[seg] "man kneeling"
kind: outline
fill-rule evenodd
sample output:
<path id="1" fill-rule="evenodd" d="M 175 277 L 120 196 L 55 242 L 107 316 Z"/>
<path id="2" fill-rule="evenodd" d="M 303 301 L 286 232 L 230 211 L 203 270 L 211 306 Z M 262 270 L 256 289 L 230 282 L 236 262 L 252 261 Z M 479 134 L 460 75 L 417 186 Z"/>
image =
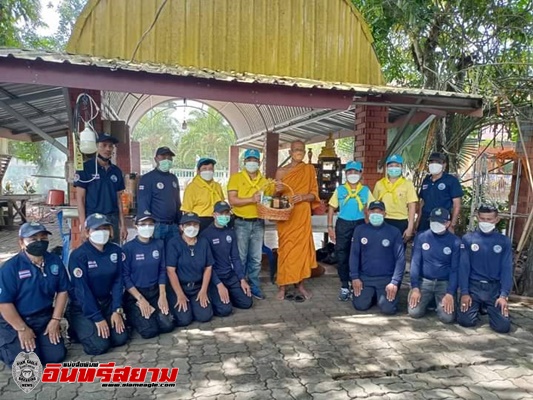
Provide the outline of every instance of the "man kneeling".
<path id="1" fill-rule="evenodd" d="M 369 203 L 368 210 L 369 224 L 360 225 L 354 230 L 349 263 L 354 295 L 352 301 L 353 305 L 357 310 L 366 311 L 376 302 L 383 314 L 391 315 L 397 313 L 397 294 L 405 269 L 405 258 L 402 234 L 397 228 L 384 222 L 385 206 L 380 200 Z"/>
<path id="2" fill-rule="evenodd" d="M 237 308 L 246 309 L 252 307 L 252 300 L 250 287 L 245 279 L 237 244 L 236 235 L 233 229 L 226 226 L 230 221 L 230 205 L 224 201 L 218 201 L 214 207 L 214 221 L 201 235 L 207 239 L 210 245 L 214 260 L 212 274 L 208 292 L 212 305 L 214 314 L 218 316 L 226 316 L 231 314 L 232 310 L 232 306 Z"/>
<path id="3" fill-rule="evenodd" d="M 452 323 L 455 319 L 455 309 L 454 305 L 458 282 L 458 271 L 460 260 L 460 254 L 461 240 L 456 236 L 448 231 L 451 223 L 449 210 L 443 208 L 436 208 L 432 210 L 429 220 L 430 224 L 430 229 L 422 232 L 415 237 L 410 271 L 411 287 L 408 304 L 408 314 L 414 318 L 420 318 L 424 316 L 430 302 L 434 297 L 437 308 L 438 318 L 444 323 Z"/>

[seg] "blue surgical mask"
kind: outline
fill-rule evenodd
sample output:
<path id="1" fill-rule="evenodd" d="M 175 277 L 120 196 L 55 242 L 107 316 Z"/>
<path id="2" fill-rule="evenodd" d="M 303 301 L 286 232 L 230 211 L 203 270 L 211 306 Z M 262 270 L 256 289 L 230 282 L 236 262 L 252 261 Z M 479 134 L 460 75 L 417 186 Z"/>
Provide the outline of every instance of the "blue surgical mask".
<path id="1" fill-rule="evenodd" d="M 217 216 L 216 217 L 216 221 L 218 225 L 222 226 L 226 226 L 230 221 L 231 217 L 228 215 L 219 215 Z"/>
<path id="2" fill-rule="evenodd" d="M 372 225 L 376 227 L 382 225 L 384 221 L 384 217 L 382 214 L 378 213 L 370 213 L 369 216 L 369 220 L 371 224 Z"/>
<path id="3" fill-rule="evenodd" d="M 402 175 L 402 168 L 400 167 L 388 167 L 387 170 L 388 175 L 392 178 L 396 178 Z"/>

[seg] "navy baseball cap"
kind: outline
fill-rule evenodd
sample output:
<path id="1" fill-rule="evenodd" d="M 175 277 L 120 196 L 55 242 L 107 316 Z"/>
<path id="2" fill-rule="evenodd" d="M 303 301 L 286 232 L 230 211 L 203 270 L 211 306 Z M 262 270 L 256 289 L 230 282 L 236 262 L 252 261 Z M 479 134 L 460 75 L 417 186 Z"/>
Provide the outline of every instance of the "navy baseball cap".
<path id="1" fill-rule="evenodd" d="M 345 167 L 345 171 L 352 170 L 362 171 L 363 169 L 363 164 L 359 161 L 349 161 L 346 165 Z"/>
<path id="2" fill-rule="evenodd" d="M 175 155 L 175 153 L 171 151 L 169 147 L 165 146 L 163 147 L 159 147 L 156 151 L 155 157 L 156 156 L 162 155 L 169 154 L 174 157 Z"/>
<path id="3" fill-rule="evenodd" d="M 108 141 L 113 142 L 111 143 L 116 144 L 119 142 L 116 138 L 112 136 L 108 133 L 99 133 L 97 136 L 96 142 L 98 143 Z"/>
<path id="4" fill-rule="evenodd" d="M 155 219 L 152 215 L 148 210 L 147 210 L 142 213 L 143 214 L 138 214 L 135 219 L 135 223 L 137 224 L 142 221 L 149 219 L 151 219 L 155 221 Z"/>
<path id="5" fill-rule="evenodd" d="M 389 156 L 386 161 L 386 164 L 393 163 L 403 164 L 404 160 L 403 159 L 400 155 L 395 154 L 390 156 Z"/>
<path id="6" fill-rule="evenodd" d="M 231 210 L 231 207 L 229 203 L 225 201 L 218 201 L 214 206 L 214 212 L 219 213 Z"/>
<path id="7" fill-rule="evenodd" d="M 257 158 L 255 159 L 260 160 L 260 152 L 256 149 L 247 149 L 244 153 L 244 159 L 253 158 Z"/>
<path id="8" fill-rule="evenodd" d="M 48 231 L 44 225 L 37 222 L 26 222 L 20 227 L 19 232 L 19 237 L 22 238 L 27 238 L 39 233 L 43 232 L 50 235 L 53 234 L 49 231 Z"/>
<path id="9" fill-rule="evenodd" d="M 450 213 L 447 209 L 441 207 L 437 207 L 432 210 L 430 216 L 430 221 L 439 222 L 444 223 L 450 221 L 451 218 Z"/>
<path id="10" fill-rule="evenodd" d="M 107 225 L 112 225 L 112 224 L 106 216 L 102 214 L 98 213 L 95 213 L 88 216 L 85 222 L 85 228 L 88 229 L 96 229 L 102 226 Z"/>
<path id="11" fill-rule="evenodd" d="M 370 210 L 375 209 L 379 209 L 383 211 L 385 211 L 385 204 L 381 201 L 374 201 L 370 203 L 369 202 L 368 209 Z"/>
<path id="12" fill-rule="evenodd" d="M 428 161 L 433 161 L 446 162 L 446 156 L 442 153 L 437 152 L 433 152 L 429 157 Z"/>
<path id="13" fill-rule="evenodd" d="M 196 213 L 192 212 L 188 212 L 183 214 L 180 220 L 180 224 L 184 224 L 192 222 L 200 223 L 200 219 L 199 217 Z"/>
<path id="14" fill-rule="evenodd" d="M 216 164 L 216 160 L 215 160 L 211 158 L 200 158 L 197 163 L 197 169 L 198 169 L 203 165 L 213 164 L 214 165 Z"/>
<path id="15" fill-rule="evenodd" d="M 479 212 L 477 213 L 499 213 L 499 210 L 494 205 L 488 204 L 483 204 L 481 205 L 480 205 L 477 211 Z"/>

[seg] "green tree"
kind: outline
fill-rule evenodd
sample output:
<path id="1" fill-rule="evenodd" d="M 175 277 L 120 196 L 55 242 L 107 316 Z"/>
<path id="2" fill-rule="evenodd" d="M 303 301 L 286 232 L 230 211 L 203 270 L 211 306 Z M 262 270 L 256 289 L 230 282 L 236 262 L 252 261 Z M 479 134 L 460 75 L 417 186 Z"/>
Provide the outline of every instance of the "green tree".
<path id="1" fill-rule="evenodd" d="M 217 168 L 229 168 L 229 147 L 235 143 L 235 134 L 233 130 L 222 115 L 214 110 L 209 109 L 206 111 L 195 110 L 189 113 L 188 128 L 179 140 L 177 162 L 178 166 L 182 168 L 194 168 L 198 157 L 212 157 L 217 160 Z"/>
<path id="2" fill-rule="evenodd" d="M 0 0 L 0 46 L 11 47 L 17 47 L 22 43 L 23 33 L 26 31 L 35 31 L 38 27 L 44 25 L 40 19 L 40 4 L 39 0 Z"/>
<path id="3" fill-rule="evenodd" d="M 58 50 L 64 50 L 69 40 L 74 28 L 77 19 L 88 1 L 89 0 L 63 0 L 56 6 L 56 10 L 59 15 L 59 22 L 57 31 L 54 36 Z"/>
<path id="4" fill-rule="evenodd" d="M 132 136 L 133 140 L 139 141 L 141 149 L 141 158 L 144 160 L 152 160 L 158 147 L 167 146 L 175 151 L 177 145 L 177 141 L 179 137 L 179 126 L 177 121 L 172 115 L 175 109 L 166 105 L 152 109 L 142 117 L 134 128 Z"/>

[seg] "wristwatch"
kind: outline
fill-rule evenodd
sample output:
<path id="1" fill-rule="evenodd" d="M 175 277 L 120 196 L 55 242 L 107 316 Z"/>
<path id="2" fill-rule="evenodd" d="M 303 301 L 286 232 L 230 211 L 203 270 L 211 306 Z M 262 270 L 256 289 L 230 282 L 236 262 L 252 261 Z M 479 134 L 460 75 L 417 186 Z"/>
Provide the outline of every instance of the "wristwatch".
<path id="1" fill-rule="evenodd" d="M 124 316 L 124 313 L 123 308 L 118 308 L 114 311 L 117 313 L 122 316 L 123 314 Z"/>

